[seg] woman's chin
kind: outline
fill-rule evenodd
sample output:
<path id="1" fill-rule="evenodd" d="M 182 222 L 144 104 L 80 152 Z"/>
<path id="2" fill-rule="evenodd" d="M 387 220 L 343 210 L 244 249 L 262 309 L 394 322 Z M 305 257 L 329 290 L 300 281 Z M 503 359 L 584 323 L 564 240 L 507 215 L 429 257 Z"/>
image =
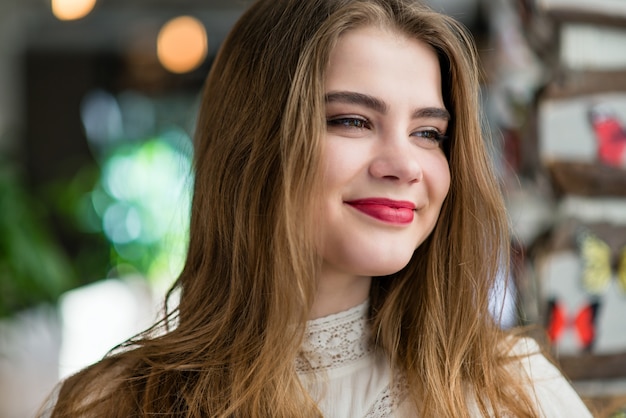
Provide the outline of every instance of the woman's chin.
<path id="1" fill-rule="evenodd" d="M 406 259 L 402 258 L 403 259 L 393 260 L 393 263 L 390 259 L 387 263 L 381 263 L 378 265 L 374 266 L 370 269 L 370 274 L 367 274 L 367 276 L 387 276 L 396 273 L 406 267 L 410 261 L 411 257 L 407 257 Z"/>

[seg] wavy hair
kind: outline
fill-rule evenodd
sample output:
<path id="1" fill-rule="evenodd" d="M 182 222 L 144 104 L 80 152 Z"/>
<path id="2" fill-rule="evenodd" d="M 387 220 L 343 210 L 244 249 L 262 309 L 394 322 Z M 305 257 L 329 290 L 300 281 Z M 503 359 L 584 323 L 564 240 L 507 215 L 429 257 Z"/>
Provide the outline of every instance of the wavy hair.
<path id="1" fill-rule="evenodd" d="M 370 295 L 373 341 L 408 382 L 410 398 L 420 415 L 466 417 L 473 401 L 484 415 L 534 416 L 526 386 L 508 369 L 504 334 L 494 323 L 488 311 L 488 292 L 508 257 L 509 240 L 506 214 L 481 133 L 478 98 L 478 65 L 473 43 L 466 30 L 453 20 L 411 0 L 259 0 L 244 13 L 223 44 L 205 83 L 195 136 L 195 177 L 188 255 L 184 269 L 168 296 L 180 291 L 179 306 L 154 327 L 64 383 L 52 416 L 146 417 L 156 414 L 179 417 L 315 417 L 321 414 L 300 383 L 294 366 L 314 296 L 320 261 L 315 252 L 313 228 L 316 196 L 321 193 L 320 155 L 325 129 L 324 81 L 330 53 L 342 33 L 356 28 L 375 24 L 429 44 L 439 55 L 445 106 L 452 115 L 445 151 L 451 172 L 451 186 L 433 233 L 415 252 L 407 267 L 393 275 L 373 279 Z"/>

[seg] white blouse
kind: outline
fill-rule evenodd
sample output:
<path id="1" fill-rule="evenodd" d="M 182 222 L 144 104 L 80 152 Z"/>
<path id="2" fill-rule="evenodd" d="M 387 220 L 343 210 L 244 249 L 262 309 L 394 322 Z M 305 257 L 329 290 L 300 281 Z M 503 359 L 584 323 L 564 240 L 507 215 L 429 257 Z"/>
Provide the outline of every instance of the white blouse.
<path id="1" fill-rule="evenodd" d="M 369 303 L 365 302 L 346 311 L 307 322 L 307 334 L 302 348 L 303 354 L 296 363 L 298 375 L 326 418 L 349 418 L 416 417 L 409 404 L 405 400 L 404 382 L 400 376 L 392 376 L 392 369 L 383 355 L 374 350 L 370 342 L 367 316 Z M 516 353 L 534 353 L 523 360 L 523 368 L 530 374 L 538 406 L 545 418 L 573 417 L 584 418 L 592 416 L 575 391 L 561 374 L 538 350 L 536 343 L 530 339 L 523 339 L 515 348 Z"/>

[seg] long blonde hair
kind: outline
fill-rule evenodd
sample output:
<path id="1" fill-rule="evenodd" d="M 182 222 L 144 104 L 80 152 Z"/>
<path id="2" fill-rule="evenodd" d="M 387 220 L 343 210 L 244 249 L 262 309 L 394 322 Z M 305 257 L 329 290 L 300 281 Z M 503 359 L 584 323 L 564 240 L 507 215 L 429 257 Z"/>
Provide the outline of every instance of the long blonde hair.
<path id="1" fill-rule="evenodd" d="M 453 20 L 410 0 L 258 0 L 247 10 L 226 39 L 214 63 L 204 89 L 195 140 L 195 179 L 187 263 L 171 292 L 180 291 L 180 304 L 160 324 L 93 366 L 64 382 L 53 416 L 148 416 L 152 414 L 186 417 L 312 417 L 322 415 L 299 382 L 294 365 L 314 296 L 319 260 L 314 250 L 312 223 L 315 199 L 322 187 L 319 174 L 321 142 L 325 131 L 324 80 L 330 52 L 343 32 L 367 25 L 380 25 L 429 44 L 439 55 L 445 104 L 452 116 L 445 151 L 451 171 L 451 187 L 432 235 L 418 248 L 406 268 L 388 277 L 374 278 L 370 294 L 373 340 L 406 379 L 410 398 L 422 416 L 468 416 L 470 398 L 475 400 L 482 414 L 534 416 L 524 383 L 511 376 L 501 344 L 504 336 L 489 315 L 487 297 L 496 276 L 509 257 L 506 215 L 481 134 L 478 105 L 478 66 L 472 41 L 466 31 Z M 176 324 L 165 332 L 158 332 L 171 323 Z"/>

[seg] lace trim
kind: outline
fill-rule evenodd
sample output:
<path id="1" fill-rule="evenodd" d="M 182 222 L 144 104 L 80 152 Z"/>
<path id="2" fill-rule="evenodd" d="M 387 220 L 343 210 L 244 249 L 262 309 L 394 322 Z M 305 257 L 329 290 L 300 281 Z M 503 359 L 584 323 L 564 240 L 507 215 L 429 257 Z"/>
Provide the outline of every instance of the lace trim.
<path id="1" fill-rule="evenodd" d="M 296 360 L 296 370 L 302 373 L 319 371 L 325 369 L 331 369 L 345 366 L 366 356 L 372 352 L 369 333 L 367 314 L 369 304 L 367 301 L 355 307 L 343 312 L 314 320 L 308 322 L 305 339 L 300 354 Z"/>
<path id="2" fill-rule="evenodd" d="M 364 418 L 383 418 L 392 417 L 397 407 L 405 400 L 407 393 L 407 384 L 406 379 L 400 378 L 395 380 L 395 383 L 387 385 L 377 398 L 375 402 L 368 410 Z"/>

